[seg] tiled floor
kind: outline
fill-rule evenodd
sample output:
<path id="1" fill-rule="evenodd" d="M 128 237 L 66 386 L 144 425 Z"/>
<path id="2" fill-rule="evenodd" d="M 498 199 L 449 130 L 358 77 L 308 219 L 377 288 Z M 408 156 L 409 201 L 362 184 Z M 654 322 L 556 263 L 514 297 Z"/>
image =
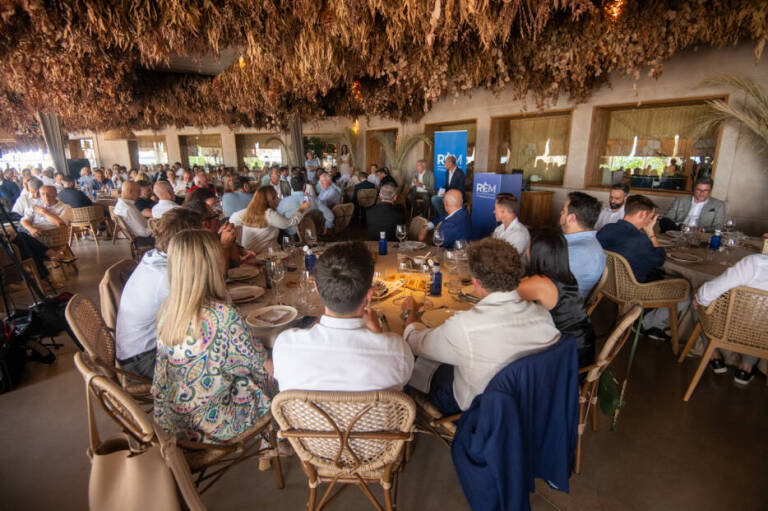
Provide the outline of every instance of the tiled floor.
<path id="1" fill-rule="evenodd" d="M 736 388 L 730 375 L 717 377 L 706 372 L 690 403 L 682 403 L 681 396 L 695 368 L 696 359 L 679 366 L 666 345 L 642 338 L 627 393 L 627 403 L 616 432 L 608 432 L 608 420 L 601 416 L 599 433 L 585 433 L 583 474 L 571 477 L 571 494 L 558 493 L 539 483 L 531 501 L 534 510 L 728 510 L 768 510 L 768 441 L 768 390 L 761 375 L 746 388 Z M 88 443 L 83 382 L 72 366 L 73 344 L 67 340 L 53 367 L 30 364 L 22 386 L 0 398 L 0 510 L 86 510 L 89 460 L 84 453 Z M 209 510 L 240 509 L 304 509 L 307 491 L 305 478 L 295 458 L 284 462 L 286 489 L 277 490 L 272 472 L 258 472 L 255 462 L 238 466 L 203 496 Z M 403 471 L 398 501 L 400 510 L 468 510 L 451 463 L 448 450 L 432 438 L 418 437 L 412 462 Z M 74 248 L 79 257 L 81 275 L 66 288 L 97 300 L 97 284 L 106 266 L 130 254 L 124 240 L 116 246 L 84 242 Z M 332 505 L 331 509 L 371 509 L 359 490 L 351 488 Z M 598 323 L 607 324 L 612 318 L 612 307 L 601 305 L 597 311 Z"/>

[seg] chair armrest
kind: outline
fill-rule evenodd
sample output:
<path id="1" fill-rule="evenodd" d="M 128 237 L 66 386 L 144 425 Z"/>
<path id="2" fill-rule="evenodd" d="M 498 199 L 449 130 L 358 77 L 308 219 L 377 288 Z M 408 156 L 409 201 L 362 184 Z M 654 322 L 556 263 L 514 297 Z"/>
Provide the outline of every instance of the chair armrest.
<path id="1" fill-rule="evenodd" d="M 457 414 L 452 415 L 448 416 L 445 416 L 441 418 L 433 420 L 432 423 L 436 425 L 440 425 L 445 423 L 448 422 L 453 422 L 460 419 L 462 415 L 463 414 L 459 413 Z"/>

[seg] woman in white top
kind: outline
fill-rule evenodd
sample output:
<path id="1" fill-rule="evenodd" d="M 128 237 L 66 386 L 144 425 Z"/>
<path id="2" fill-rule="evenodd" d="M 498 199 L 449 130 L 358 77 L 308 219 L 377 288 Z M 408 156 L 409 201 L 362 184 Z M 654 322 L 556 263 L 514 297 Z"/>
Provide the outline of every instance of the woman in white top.
<path id="1" fill-rule="evenodd" d="M 237 227 L 241 227 L 238 237 L 238 241 L 241 246 L 258 254 L 266 250 L 268 246 L 276 240 L 280 229 L 285 229 L 298 224 L 304 213 L 311 206 L 310 202 L 303 203 L 293 217 L 289 219 L 284 217 L 276 211 L 279 199 L 273 186 L 262 186 L 257 190 L 247 208 L 230 215 L 229 222 Z"/>
<path id="2" fill-rule="evenodd" d="M 341 146 L 339 157 L 339 171 L 342 176 L 348 174 L 349 172 L 351 160 L 351 155 L 349 151 L 348 146 L 345 144 Z"/>

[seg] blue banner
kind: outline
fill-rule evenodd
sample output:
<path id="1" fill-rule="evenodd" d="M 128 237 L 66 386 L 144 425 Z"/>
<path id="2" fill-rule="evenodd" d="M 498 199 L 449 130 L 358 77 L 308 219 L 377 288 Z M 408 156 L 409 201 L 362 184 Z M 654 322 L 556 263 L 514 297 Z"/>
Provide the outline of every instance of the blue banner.
<path id="1" fill-rule="evenodd" d="M 472 239 L 476 240 L 489 236 L 497 225 L 494 214 L 495 200 L 498 193 L 512 193 L 519 199 L 516 214 L 519 214 L 522 184 L 522 174 L 475 173 L 474 176 L 471 219 L 472 223 Z"/>
<path id="2" fill-rule="evenodd" d="M 466 173 L 467 133 L 466 129 L 461 131 L 442 131 L 434 133 L 434 152 L 435 158 L 434 162 L 435 188 L 437 192 L 441 188 L 446 188 L 446 178 L 447 174 L 445 166 L 445 158 L 450 155 L 456 157 L 456 166 Z"/>

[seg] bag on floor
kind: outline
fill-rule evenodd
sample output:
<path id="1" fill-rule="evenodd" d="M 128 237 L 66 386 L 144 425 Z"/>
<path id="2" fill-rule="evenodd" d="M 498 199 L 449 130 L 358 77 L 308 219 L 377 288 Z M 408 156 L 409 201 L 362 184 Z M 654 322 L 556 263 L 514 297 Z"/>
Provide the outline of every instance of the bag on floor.
<path id="1" fill-rule="evenodd" d="M 12 317 L 1 322 L 3 333 L 0 342 L 0 393 L 4 393 L 13 389 L 19 384 L 23 377 L 27 356 L 26 336 L 22 328 L 16 326 L 16 322 Z"/>

